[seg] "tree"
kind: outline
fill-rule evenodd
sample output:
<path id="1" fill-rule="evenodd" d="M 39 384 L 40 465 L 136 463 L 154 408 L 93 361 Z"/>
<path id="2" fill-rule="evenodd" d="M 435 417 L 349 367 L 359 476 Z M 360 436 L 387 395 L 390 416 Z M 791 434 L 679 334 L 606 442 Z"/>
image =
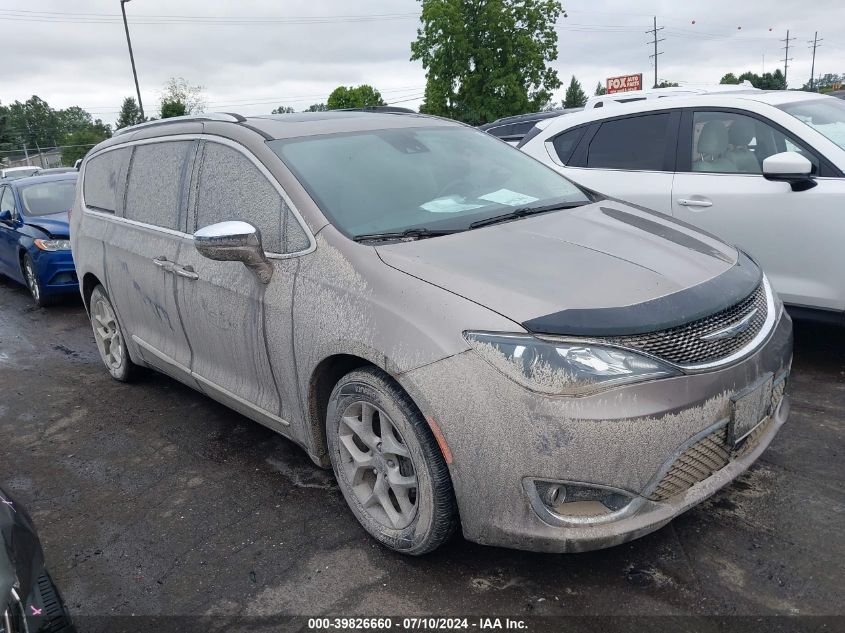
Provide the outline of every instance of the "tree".
<path id="1" fill-rule="evenodd" d="M 270 114 L 283 114 L 294 113 L 295 109 L 289 106 L 279 106 L 272 110 Z"/>
<path id="2" fill-rule="evenodd" d="M 34 95 L 23 103 L 16 101 L 9 106 L 8 113 L 8 128 L 20 147 L 23 142 L 29 147 L 47 147 L 57 144 L 57 139 L 61 137 L 64 131 L 60 126 L 61 122 L 55 110 L 50 107 L 48 103 Z"/>
<path id="3" fill-rule="evenodd" d="M 565 108 L 573 108 L 582 107 L 586 104 L 587 96 L 583 90 L 579 81 L 573 75 L 566 91 L 563 106 Z"/>
<path id="4" fill-rule="evenodd" d="M 141 115 L 140 109 L 134 97 L 126 97 L 122 104 L 118 118 L 115 125 L 117 129 L 133 125 L 135 125 L 144 121 L 143 117 Z"/>
<path id="5" fill-rule="evenodd" d="M 785 78 L 782 71 L 778 68 L 772 73 L 765 73 L 761 76 L 751 71 L 746 71 L 737 77 L 732 73 L 727 73 L 719 83 L 726 84 L 739 84 L 747 80 L 754 88 L 769 90 L 786 90 L 786 85 Z"/>
<path id="6" fill-rule="evenodd" d="M 601 84 L 600 80 L 597 84 L 594 94 L 596 96 L 601 96 L 606 94 L 606 87 Z"/>
<path id="7" fill-rule="evenodd" d="M 475 125 L 505 116 L 540 110 L 551 101 L 553 91 L 561 86 L 557 72 L 547 64 L 557 58 L 557 37 L 555 23 L 562 10 L 559 0 L 420 0 L 422 6 L 421 23 L 416 39 L 411 45 L 411 60 L 419 60 L 426 71 L 426 87 L 421 112 L 453 118 Z"/>
<path id="8" fill-rule="evenodd" d="M 664 80 L 659 83 L 658 83 L 656 87 L 658 88 L 679 87 L 679 84 L 675 82 L 671 82 Z"/>
<path id="9" fill-rule="evenodd" d="M 206 105 L 202 86 L 189 84 L 183 77 L 171 77 L 164 85 L 161 95 L 161 103 L 160 114 L 161 118 L 167 118 L 184 115 L 202 113 Z"/>
<path id="10" fill-rule="evenodd" d="M 740 81 L 731 71 L 722 77 L 719 83 L 724 84 L 735 85 L 740 83 Z"/>
<path id="11" fill-rule="evenodd" d="M 305 112 L 320 112 L 328 110 L 328 109 L 325 103 L 316 103 L 318 104 L 313 104 L 303 111 Z"/>
<path id="12" fill-rule="evenodd" d="M 363 84 L 356 87 L 351 87 L 340 86 L 333 90 L 327 99 L 326 106 L 328 110 L 351 108 L 361 108 L 386 105 L 381 96 L 378 90 L 367 84 Z"/>
<path id="13" fill-rule="evenodd" d="M 87 152 L 95 145 L 111 136 L 111 127 L 105 124 L 98 118 L 90 127 L 72 132 L 66 135 L 62 140 L 62 147 L 61 151 L 62 163 L 67 166 L 73 166 L 76 160 L 84 157 Z"/>

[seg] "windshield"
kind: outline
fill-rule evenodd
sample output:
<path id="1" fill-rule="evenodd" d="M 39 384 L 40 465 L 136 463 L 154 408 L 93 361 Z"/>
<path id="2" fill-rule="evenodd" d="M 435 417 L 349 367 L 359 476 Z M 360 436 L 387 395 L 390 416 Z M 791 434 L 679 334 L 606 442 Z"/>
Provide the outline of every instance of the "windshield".
<path id="1" fill-rule="evenodd" d="M 5 174 L 5 178 L 8 180 L 13 180 L 30 176 L 37 172 L 39 168 L 34 168 L 30 169 L 22 170 L 7 171 Z"/>
<path id="2" fill-rule="evenodd" d="M 24 209 L 25 214 L 32 216 L 41 216 L 70 211 L 73 205 L 75 194 L 76 179 L 40 183 L 26 186 L 20 189 L 20 196 Z"/>
<path id="3" fill-rule="evenodd" d="M 798 119 L 822 134 L 845 150 L 845 101 L 834 98 L 822 98 L 817 100 L 805 101 L 777 106 L 782 110 Z"/>
<path id="4" fill-rule="evenodd" d="M 533 159 L 482 132 L 456 126 L 380 130 L 276 140 L 267 143 L 292 171 L 335 226 L 348 236 L 394 232 L 424 228 L 433 231 L 467 230 L 473 222 L 519 209 L 554 205 L 569 206 L 590 202 L 585 194 L 567 179 Z"/>

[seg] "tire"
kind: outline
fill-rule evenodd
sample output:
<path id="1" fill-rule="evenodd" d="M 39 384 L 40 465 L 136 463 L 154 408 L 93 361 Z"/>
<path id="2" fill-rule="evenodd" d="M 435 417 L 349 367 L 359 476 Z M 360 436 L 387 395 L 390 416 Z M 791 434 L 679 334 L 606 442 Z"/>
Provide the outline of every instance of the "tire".
<path id="1" fill-rule="evenodd" d="M 329 452 L 336 479 L 350 508 L 366 531 L 383 545 L 403 554 L 420 555 L 433 551 L 451 537 L 457 526 L 457 508 L 449 472 L 436 442 L 425 420 L 407 394 L 383 372 L 375 368 L 366 368 L 351 372 L 342 378 L 332 391 L 327 410 L 326 427 Z"/>
<path id="2" fill-rule="evenodd" d="M 115 310 L 103 286 L 98 284 L 92 291 L 89 301 L 89 315 L 95 339 L 101 358 L 112 377 L 121 382 L 129 382 L 136 375 L 138 367 L 131 360 L 126 346 L 124 334 L 117 319 Z"/>
<path id="3" fill-rule="evenodd" d="M 33 299 L 39 307 L 46 307 L 51 305 L 56 301 L 51 297 L 45 297 L 36 270 L 34 263 L 29 254 L 24 254 L 21 263 L 21 268 L 25 283 Z"/>

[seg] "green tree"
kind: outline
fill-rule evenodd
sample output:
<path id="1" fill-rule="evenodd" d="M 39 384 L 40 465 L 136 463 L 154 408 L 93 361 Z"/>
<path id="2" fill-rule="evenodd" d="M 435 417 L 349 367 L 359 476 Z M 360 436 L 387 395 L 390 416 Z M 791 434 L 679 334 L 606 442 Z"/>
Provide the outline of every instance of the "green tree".
<path id="1" fill-rule="evenodd" d="M 160 114 L 161 118 L 167 118 L 185 115 L 202 113 L 206 106 L 202 86 L 189 84 L 183 77 L 171 77 L 164 85 L 161 95 L 161 103 Z"/>
<path id="2" fill-rule="evenodd" d="M 327 99 L 326 106 L 328 110 L 351 108 L 362 108 L 386 105 L 381 96 L 378 90 L 367 84 L 363 84 L 356 87 L 351 87 L 340 86 L 333 90 Z"/>
<path id="3" fill-rule="evenodd" d="M 563 103 L 563 108 L 573 108 L 582 107 L 586 104 L 587 96 L 583 90 L 581 84 L 573 75 L 565 93 L 565 97 Z"/>
<path id="4" fill-rule="evenodd" d="M 129 126 L 144 122 L 141 114 L 140 109 L 134 97 L 126 97 L 122 104 L 118 118 L 115 125 L 117 129 L 120 129 Z"/>
<path id="5" fill-rule="evenodd" d="M 111 136 L 111 128 L 100 120 L 96 119 L 89 127 L 71 132 L 64 136 L 62 140 L 62 147 L 61 151 L 62 163 L 67 166 L 73 166 L 76 160 L 84 157 L 87 152 L 95 145 Z"/>
<path id="6" fill-rule="evenodd" d="M 283 114 L 294 113 L 295 109 L 289 106 L 279 106 L 271 111 L 271 114 Z"/>
<path id="7" fill-rule="evenodd" d="M 719 83 L 724 84 L 735 85 L 740 83 L 740 80 L 736 77 L 734 73 L 730 72 L 722 77 Z"/>
<path id="8" fill-rule="evenodd" d="M 541 110 L 550 102 L 553 91 L 561 86 L 557 72 L 547 64 L 557 58 L 557 37 L 555 23 L 562 10 L 559 0 L 420 0 L 422 6 L 421 23 L 416 39 L 411 45 L 411 60 L 419 60 L 426 71 L 427 82 L 421 112 L 453 118 L 475 125 L 491 121 L 504 116 Z"/>
<path id="9" fill-rule="evenodd" d="M 316 103 L 318 104 L 313 104 L 303 111 L 305 112 L 320 112 L 328 110 L 328 109 L 325 103 Z"/>
<path id="10" fill-rule="evenodd" d="M 24 141 L 28 147 L 48 147 L 56 144 L 57 139 L 61 137 L 63 130 L 60 126 L 60 120 L 55 110 L 50 107 L 48 103 L 34 95 L 24 102 L 16 101 L 9 106 L 8 115 L 8 129 L 18 142 L 18 147 Z"/>
<path id="11" fill-rule="evenodd" d="M 606 87 L 599 81 L 597 84 L 594 94 L 596 96 L 601 96 L 606 94 Z"/>

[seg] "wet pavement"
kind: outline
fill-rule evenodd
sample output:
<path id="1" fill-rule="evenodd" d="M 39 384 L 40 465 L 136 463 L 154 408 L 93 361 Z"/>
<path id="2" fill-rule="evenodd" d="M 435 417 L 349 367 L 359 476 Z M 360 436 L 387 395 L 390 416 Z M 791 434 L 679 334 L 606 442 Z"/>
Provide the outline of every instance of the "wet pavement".
<path id="1" fill-rule="evenodd" d="M 796 323 L 796 353 L 790 390 L 793 406 L 790 420 L 758 463 L 735 483 L 659 531 L 629 544 L 598 552 L 563 555 L 533 554 L 479 546 L 457 537 L 439 551 L 424 558 L 406 558 L 379 547 L 364 533 L 348 510 L 329 472 L 319 470 L 297 446 L 169 378 L 149 372 L 130 386 L 113 381 L 102 366 L 80 301 L 45 309 L 36 308 L 24 289 L 0 278 L 0 483 L 30 509 L 42 538 L 48 565 L 74 616 L 148 614 L 182 615 L 389 614 L 744 615 L 845 614 L 842 586 L 845 549 L 845 328 Z"/>

